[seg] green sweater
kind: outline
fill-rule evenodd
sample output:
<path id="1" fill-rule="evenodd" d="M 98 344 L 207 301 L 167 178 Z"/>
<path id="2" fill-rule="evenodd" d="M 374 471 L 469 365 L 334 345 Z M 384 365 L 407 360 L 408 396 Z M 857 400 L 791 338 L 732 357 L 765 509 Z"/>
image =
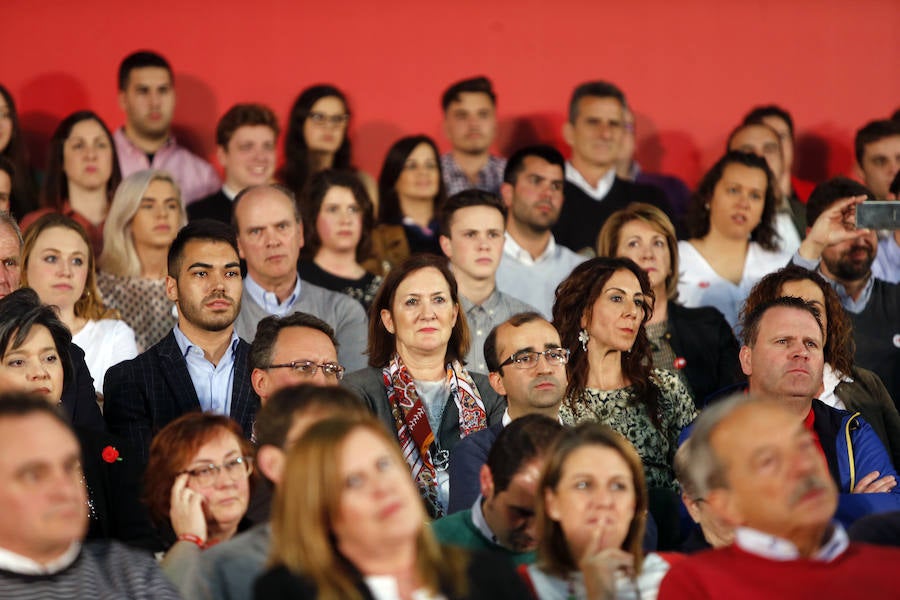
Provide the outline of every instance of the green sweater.
<path id="1" fill-rule="evenodd" d="M 496 552 L 505 556 L 516 565 L 534 563 L 536 559 L 535 551 L 525 552 L 515 552 L 497 544 L 485 537 L 474 524 L 471 515 L 471 509 L 466 509 L 441 518 L 432 523 L 432 529 L 439 542 L 443 544 L 458 546 L 470 550 L 486 550 Z"/>

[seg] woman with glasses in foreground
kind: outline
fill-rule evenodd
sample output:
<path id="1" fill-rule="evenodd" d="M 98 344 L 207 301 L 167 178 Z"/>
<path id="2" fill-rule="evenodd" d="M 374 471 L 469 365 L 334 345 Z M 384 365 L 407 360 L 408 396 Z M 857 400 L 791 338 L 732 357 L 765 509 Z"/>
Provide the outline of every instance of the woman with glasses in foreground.
<path id="1" fill-rule="evenodd" d="M 144 496 L 152 517 L 159 528 L 159 537 L 166 551 L 161 564 L 163 570 L 179 589 L 183 586 L 201 551 L 234 536 L 244 526 L 243 519 L 248 507 L 252 466 L 251 450 L 238 424 L 226 416 L 207 413 L 191 412 L 168 424 L 154 437 L 146 470 Z"/>

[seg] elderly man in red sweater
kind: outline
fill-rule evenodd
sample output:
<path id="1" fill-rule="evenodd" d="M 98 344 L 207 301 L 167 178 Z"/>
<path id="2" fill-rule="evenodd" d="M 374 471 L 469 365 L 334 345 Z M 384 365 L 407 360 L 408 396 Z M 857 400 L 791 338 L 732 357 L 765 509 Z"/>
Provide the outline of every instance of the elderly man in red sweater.
<path id="1" fill-rule="evenodd" d="M 752 395 L 732 397 L 703 411 L 691 437 L 693 463 L 709 490 L 704 500 L 717 515 L 736 528 L 734 545 L 697 554 L 675 564 L 662 582 L 659 599 L 728 598 L 732 600 L 755 598 L 875 598 L 898 594 L 894 570 L 900 562 L 900 550 L 850 543 L 842 526 L 832 519 L 837 506 L 838 494 L 825 461 L 809 429 L 779 403 L 758 399 Z"/>

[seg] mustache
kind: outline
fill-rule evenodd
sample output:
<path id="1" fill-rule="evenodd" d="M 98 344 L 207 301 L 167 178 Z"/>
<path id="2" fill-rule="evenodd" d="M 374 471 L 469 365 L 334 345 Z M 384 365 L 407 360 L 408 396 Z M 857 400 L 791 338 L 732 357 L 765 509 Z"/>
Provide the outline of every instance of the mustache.
<path id="1" fill-rule="evenodd" d="M 819 477 L 813 475 L 809 475 L 800 482 L 792 493 L 789 499 L 789 505 L 793 506 L 799 503 L 805 495 L 811 492 L 827 491 L 828 487 Z"/>
<path id="2" fill-rule="evenodd" d="M 207 296 L 203 298 L 202 303 L 206 304 L 213 301 L 220 300 L 226 300 L 234 305 L 234 299 L 229 296 L 222 291 L 216 291 Z"/>

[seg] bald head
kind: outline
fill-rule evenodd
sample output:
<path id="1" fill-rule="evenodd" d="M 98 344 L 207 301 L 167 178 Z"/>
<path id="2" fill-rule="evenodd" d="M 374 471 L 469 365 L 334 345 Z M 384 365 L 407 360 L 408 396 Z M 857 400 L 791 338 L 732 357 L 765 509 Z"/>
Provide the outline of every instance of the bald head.
<path id="1" fill-rule="evenodd" d="M 246 259 L 248 275 L 257 283 L 268 291 L 274 291 L 286 285 L 292 285 L 296 278 L 296 265 L 303 242 L 303 235 L 298 208 L 291 193 L 281 186 L 273 185 L 261 185 L 247 188 L 238 195 L 235 202 L 233 218 L 241 258 Z"/>

